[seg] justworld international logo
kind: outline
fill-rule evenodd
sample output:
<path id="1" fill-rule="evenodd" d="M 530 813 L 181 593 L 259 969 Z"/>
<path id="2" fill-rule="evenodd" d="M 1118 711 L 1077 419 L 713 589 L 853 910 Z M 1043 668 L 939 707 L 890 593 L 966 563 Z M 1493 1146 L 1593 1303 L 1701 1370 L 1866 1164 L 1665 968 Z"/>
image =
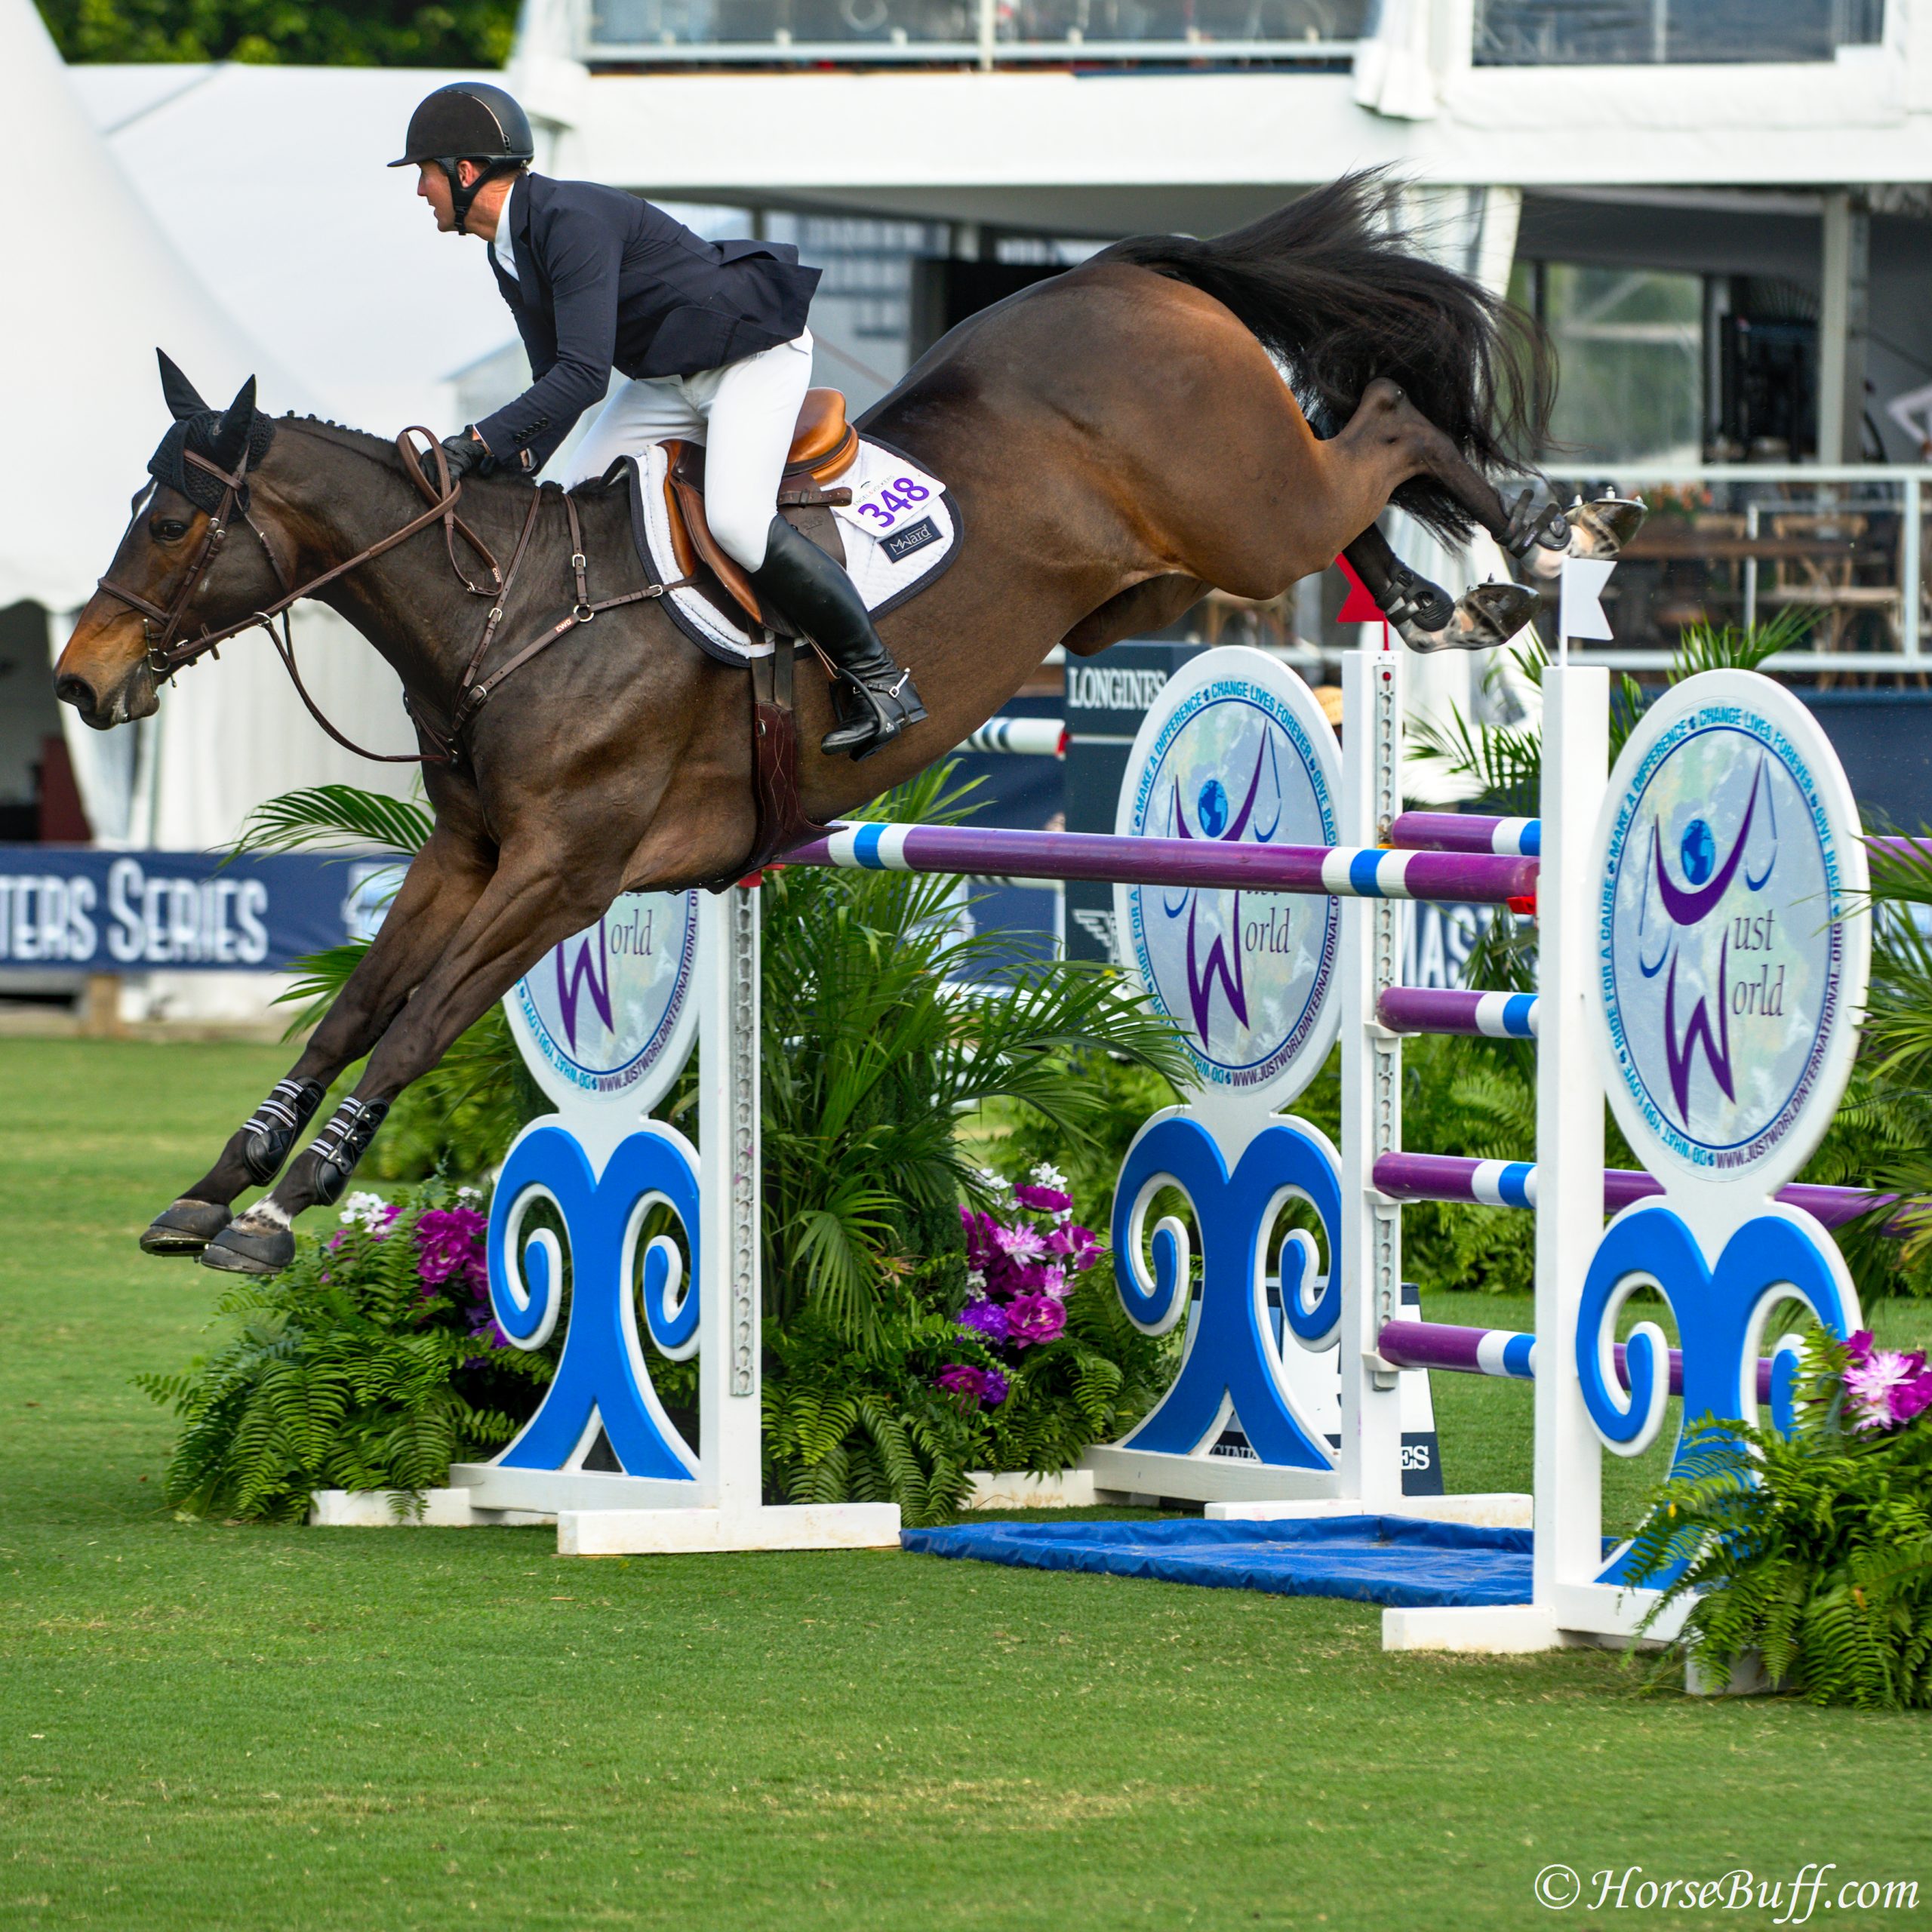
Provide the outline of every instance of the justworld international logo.
<path id="1" fill-rule="evenodd" d="M 1767 761 L 1761 753 L 1752 774 L 1746 805 L 1727 851 L 1722 854 L 1709 819 L 1701 813 L 1690 818 L 1675 842 L 1681 883 L 1672 878 L 1660 813 L 1652 819 L 1638 932 L 1639 973 L 1647 981 L 1664 974 L 1663 1033 L 1667 1075 L 1679 1123 L 1688 1128 L 1692 1078 L 1700 1054 L 1726 1100 L 1737 1100 L 1730 1025 L 1733 1012 L 1777 1017 L 1783 1012 L 1784 968 L 1780 964 L 1774 977 L 1770 956 L 1776 940 L 1777 909 L 1730 914 L 1719 927 L 1715 988 L 1709 982 L 1680 1021 L 1678 980 L 1689 934 L 1700 932 L 1722 905 L 1741 874 L 1746 892 L 1755 896 L 1770 884 L 1777 869 L 1780 851 L 1775 804 L 1767 781 Z M 1755 977 L 1743 974 L 1733 986 L 1731 960 L 1734 953 L 1764 955 Z"/>
<path id="2" fill-rule="evenodd" d="M 1239 808 L 1234 808 L 1219 775 L 1209 775 L 1196 789 L 1192 822 L 1180 782 L 1171 784 L 1164 835 L 1185 840 L 1202 838 L 1216 842 L 1270 844 L 1281 828 L 1282 789 L 1275 731 L 1264 728 Z M 1203 930 L 1201 888 L 1186 888 L 1177 894 L 1161 892 L 1160 912 L 1169 921 L 1186 919 L 1187 989 L 1190 1013 L 1197 1035 L 1204 1044 L 1208 1039 L 1215 989 L 1220 987 L 1233 1017 L 1244 1028 L 1250 1023 L 1243 955 L 1241 894 L 1233 894 L 1231 920 L 1207 937 Z"/>

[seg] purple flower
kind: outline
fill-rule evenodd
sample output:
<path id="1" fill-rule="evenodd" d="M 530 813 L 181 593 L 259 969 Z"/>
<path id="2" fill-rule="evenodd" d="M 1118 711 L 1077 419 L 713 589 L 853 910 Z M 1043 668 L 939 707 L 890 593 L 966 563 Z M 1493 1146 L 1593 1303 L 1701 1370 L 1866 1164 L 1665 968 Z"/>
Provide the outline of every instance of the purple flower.
<path id="1" fill-rule="evenodd" d="M 992 1238 L 999 1251 L 1015 1263 L 1023 1263 L 1047 1251 L 1045 1240 L 1039 1231 L 1029 1225 L 995 1226 Z"/>
<path id="2" fill-rule="evenodd" d="M 969 1263 L 974 1269 L 985 1271 L 997 1260 L 998 1251 L 994 1245 L 995 1225 L 991 1215 L 961 1207 L 960 1211 L 962 1226 L 965 1232 Z"/>
<path id="3" fill-rule="evenodd" d="M 1844 1376 L 1844 1386 L 1857 1410 L 1854 1426 L 1861 1432 L 1897 1426 L 1910 1420 L 1932 1405 L 1932 1371 L 1927 1371 L 1923 1352 L 1875 1349 L 1868 1331 L 1860 1331 L 1850 1344 L 1854 1363 Z"/>
<path id="4" fill-rule="evenodd" d="M 1091 1267 L 1105 1251 L 1091 1229 L 1075 1224 L 1056 1229 L 1046 1239 L 1047 1252 L 1065 1257 L 1069 1266 L 1077 1272 Z"/>
<path id="5" fill-rule="evenodd" d="M 1039 1288 L 1041 1293 L 1058 1301 L 1063 1300 L 1070 1291 L 1065 1267 L 1055 1264 L 1041 1269 Z"/>
<path id="6" fill-rule="evenodd" d="M 1015 1347 L 1048 1343 L 1063 1333 L 1066 1325 L 1066 1312 L 1063 1303 L 1047 1294 L 1029 1294 L 1017 1297 L 1007 1309 L 1009 1339 Z"/>
<path id="7" fill-rule="evenodd" d="M 971 1365 L 954 1364 L 943 1368 L 936 1379 L 937 1386 L 949 1392 L 972 1399 L 986 1406 L 996 1406 L 1005 1399 L 1009 1386 L 1006 1377 L 998 1370 L 983 1369 Z"/>
<path id="8" fill-rule="evenodd" d="M 983 1300 L 969 1302 L 957 1318 L 961 1329 L 976 1334 L 989 1345 L 997 1345 L 1007 1341 L 1008 1332 L 1008 1311 L 997 1303 Z"/>
<path id="9" fill-rule="evenodd" d="M 478 1295 L 487 1291 L 488 1276 L 483 1242 L 488 1225 L 486 1217 L 474 1208 L 429 1209 L 419 1217 L 414 1229 L 419 1251 L 418 1275 L 428 1288 L 455 1285 Z"/>
<path id="10" fill-rule="evenodd" d="M 1033 1184 L 1022 1184 L 1014 1186 L 1014 1196 L 1017 1205 L 1038 1211 L 1058 1213 L 1072 1208 L 1072 1196 L 1053 1187 Z"/>

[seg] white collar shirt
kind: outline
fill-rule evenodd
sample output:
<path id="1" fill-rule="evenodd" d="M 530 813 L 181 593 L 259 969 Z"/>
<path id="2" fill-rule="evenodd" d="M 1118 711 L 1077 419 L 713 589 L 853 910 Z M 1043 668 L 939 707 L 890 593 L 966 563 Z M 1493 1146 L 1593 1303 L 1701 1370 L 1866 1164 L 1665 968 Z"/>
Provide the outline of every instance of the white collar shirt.
<path id="1" fill-rule="evenodd" d="M 509 193 L 505 197 L 500 214 L 495 235 L 488 245 L 492 260 L 498 268 L 513 281 L 520 280 L 513 248 L 512 211 L 524 183 L 521 175 L 514 178 Z"/>

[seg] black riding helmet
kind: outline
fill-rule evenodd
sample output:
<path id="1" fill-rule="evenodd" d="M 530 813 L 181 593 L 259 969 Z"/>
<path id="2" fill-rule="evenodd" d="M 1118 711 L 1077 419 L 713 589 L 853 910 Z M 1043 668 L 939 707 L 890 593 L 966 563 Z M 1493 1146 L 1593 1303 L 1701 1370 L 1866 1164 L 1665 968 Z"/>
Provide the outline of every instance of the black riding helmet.
<path id="1" fill-rule="evenodd" d="M 525 110 L 509 92 L 488 83 L 465 81 L 448 85 L 426 96 L 413 113 L 407 132 L 405 155 L 388 165 L 398 167 L 433 162 L 442 168 L 449 180 L 457 229 L 464 232 L 469 208 L 485 182 L 506 170 L 534 160 L 533 133 Z M 478 163 L 484 171 L 466 190 L 458 179 L 457 163 L 463 159 Z"/>

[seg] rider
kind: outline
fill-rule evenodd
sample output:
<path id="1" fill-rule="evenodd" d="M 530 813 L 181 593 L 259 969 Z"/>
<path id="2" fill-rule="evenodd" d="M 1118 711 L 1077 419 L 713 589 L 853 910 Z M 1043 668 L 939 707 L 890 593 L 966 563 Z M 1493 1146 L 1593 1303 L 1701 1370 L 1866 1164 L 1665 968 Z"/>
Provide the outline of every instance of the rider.
<path id="1" fill-rule="evenodd" d="M 648 202 L 601 184 L 552 180 L 531 171 L 534 141 L 524 109 L 502 88 L 466 80 L 428 94 L 410 119 L 405 155 L 390 165 L 420 167 L 418 194 L 431 205 L 439 231 L 480 237 L 528 353 L 535 380 L 521 396 L 444 443 L 454 478 L 469 469 L 534 473 L 549 458 L 583 411 L 611 392 L 579 450 L 574 482 L 600 476 L 617 457 L 673 437 L 706 444 L 706 512 L 712 534 L 765 601 L 816 643 L 844 674 L 838 688 L 853 714 L 823 738 L 823 751 L 866 757 L 927 715 L 910 678 L 887 653 L 849 575 L 775 512 L 778 488 L 811 371 L 813 346 L 805 317 L 820 272 L 800 265 L 790 245 L 703 239 Z"/>

